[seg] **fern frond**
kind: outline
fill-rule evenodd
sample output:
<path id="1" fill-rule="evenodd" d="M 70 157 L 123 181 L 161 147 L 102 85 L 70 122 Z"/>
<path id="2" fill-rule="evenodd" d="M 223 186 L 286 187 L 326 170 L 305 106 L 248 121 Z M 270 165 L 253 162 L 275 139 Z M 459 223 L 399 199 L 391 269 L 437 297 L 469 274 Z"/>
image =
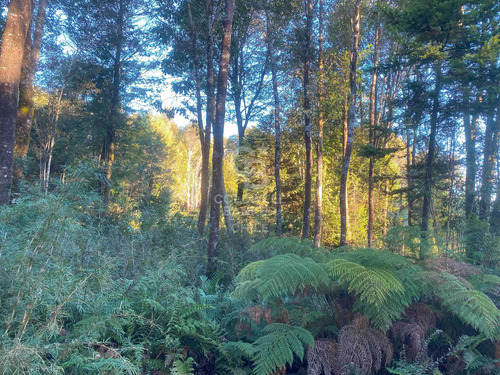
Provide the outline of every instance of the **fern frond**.
<path id="1" fill-rule="evenodd" d="M 288 295 L 292 295 L 298 291 L 302 291 L 309 287 L 315 290 L 322 285 L 327 285 L 330 280 L 323 267 L 310 258 L 303 258 L 294 254 L 285 254 L 276 256 L 265 261 L 256 262 L 249 265 L 242 270 L 243 274 L 238 276 L 239 283 L 237 285 L 233 294 L 235 296 L 244 296 L 252 293 L 251 289 L 255 288 L 263 299 L 268 299 L 272 297 L 283 297 Z M 241 283 L 253 277 L 255 281 L 254 283 Z"/>
<path id="2" fill-rule="evenodd" d="M 327 263 L 328 268 L 334 278 L 347 285 L 350 293 L 359 294 L 361 301 L 372 304 L 378 307 L 382 306 L 390 295 L 394 293 L 402 294 L 404 290 L 402 283 L 392 272 L 383 269 L 371 268 L 367 268 L 359 264 L 343 259 L 335 259 Z"/>
<path id="3" fill-rule="evenodd" d="M 276 370 L 292 364 L 295 356 L 302 360 L 305 352 L 304 346 L 307 345 L 311 346 L 314 345 L 314 338 L 307 330 L 301 327 L 294 327 L 280 323 L 274 323 L 265 327 L 264 332 L 266 334 L 255 341 L 256 353 L 253 358 L 255 375 L 268 375 L 273 374 Z"/>
<path id="4" fill-rule="evenodd" d="M 494 338 L 498 335 L 500 323 L 500 312 L 493 302 L 482 292 L 470 288 L 454 276 L 442 271 L 441 276 L 445 281 L 438 287 L 438 295 L 442 298 L 443 304 L 450 311 L 457 316 L 464 322 L 470 325 L 489 338 Z"/>

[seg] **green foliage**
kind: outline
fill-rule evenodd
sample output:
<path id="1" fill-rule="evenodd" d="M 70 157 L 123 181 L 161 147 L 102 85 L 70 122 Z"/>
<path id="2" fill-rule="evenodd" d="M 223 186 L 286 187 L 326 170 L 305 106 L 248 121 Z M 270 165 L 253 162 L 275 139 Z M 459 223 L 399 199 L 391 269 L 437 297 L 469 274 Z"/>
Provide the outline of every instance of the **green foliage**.
<path id="1" fill-rule="evenodd" d="M 268 375 L 272 374 L 278 369 L 284 368 L 287 364 L 292 365 L 295 355 L 300 360 L 304 359 L 305 350 L 304 345 L 314 346 L 314 338 L 307 330 L 301 327 L 293 327 L 285 324 L 273 323 L 265 327 L 264 331 L 264 336 L 259 337 L 254 343 L 255 349 L 255 353 L 252 358 L 255 365 L 254 373 L 257 375 Z"/>
<path id="2" fill-rule="evenodd" d="M 438 295 L 442 298 L 444 306 L 466 323 L 470 325 L 489 338 L 497 338 L 500 333 L 500 312 L 493 302 L 483 293 L 474 289 L 456 277 L 445 272 L 440 274 L 444 281 L 438 288 Z"/>
<path id="3" fill-rule="evenodd" d="M 267 260 L 252 263 L 244 268 L 241 272 L 238 278 L 239 283 L 237 285 L 233 295 L 237 297 L 251 296 L 253 291 L 257 291 L 263 299 L 268 299 L 274 297 L 284 297 L 288 295 L 292 295 L 297 292 L 302 292 L 308 287 L 316 289 L 329 283 L 328 276 L 323 267 L 310 258 L 303 258 L 290 252 L 289 254 L 278 255 Z"/>

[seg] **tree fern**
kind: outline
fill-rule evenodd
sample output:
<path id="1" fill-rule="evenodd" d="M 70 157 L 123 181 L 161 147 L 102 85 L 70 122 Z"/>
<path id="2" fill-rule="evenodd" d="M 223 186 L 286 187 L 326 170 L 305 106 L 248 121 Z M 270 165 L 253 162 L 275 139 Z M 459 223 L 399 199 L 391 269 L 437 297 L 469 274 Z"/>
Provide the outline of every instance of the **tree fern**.
<path id="1" fill-rule="evenodd" d="M 247 266 L 242 272 L 242 277 L 238 279 L 244 282 L 237 285 L 233 295 L 237 297 L 243 297 L 251 294 L 252 289 L 256 289 L 263 299 L 268 299 L 272 297 L 283 297 L 288 295 L 292 295 L 298 291 L 302 291 L 309 287 L 316 290 L 320 286 L 329 284 L 329 278 L 323 267 L 310 258 L 303 258 L 294 254 L 283 254 L 261 262 Z"/>
<path id="2" fill-rule="evenodd" d="M 349 293 L 359 294 L 362 301 L 379 307 L 383 305 L 388 297 L 391 293 L 402 294 L 404 290 L 402 283 L 392 272 L 383 269 L 375 268 L 367 268 L 359 264 L 343 259 L 335 259 L 327 263 L 328 268 L 333 278 L 348 286 Z"/>
<path id="3" fill-rule="evenodd" d="M 446 272 L 440 274 L 444 281 L 439 287 L 437 292 L 442 299 L 443 304 L 449 310 L 460 318 L 464 322 L 469 324 L 483 334 L 488 338 L 498 338 L 500 323 L 500 312 L 493 302 L 483 293 L 467 286 L 456 277 Z"/>

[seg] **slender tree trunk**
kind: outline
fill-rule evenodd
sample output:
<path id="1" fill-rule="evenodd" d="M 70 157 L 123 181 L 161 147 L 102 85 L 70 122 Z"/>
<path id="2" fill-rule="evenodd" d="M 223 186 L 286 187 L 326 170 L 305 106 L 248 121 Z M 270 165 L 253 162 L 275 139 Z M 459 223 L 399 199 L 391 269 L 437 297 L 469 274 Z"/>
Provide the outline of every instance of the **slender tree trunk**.
<path id="1" fill-rule="evenodd" d="M 112 169 L 114 161 L 115 153 L 116 123 L 120 102 L 121 72 L 121 64 L 123 44 L 124 21 L 125 7 L 122 0 L 119 0 L 119 9 L 117 17 L 117 31 L 116 52 L 114 57 L 113 76 L 113 83 L 111 101 L 106 126 L 105 149 L 106 171 L 106 182 L 103 191 L 105 205 L 108 206 L 111 199 L 111 187 Z"/>
<path id="2" fill-rule="evenodd" d="M 497 178 L 496 197 L 490 217 L 490 224 L 491 232 L 496 236 L 500 236 L 500 159 L 497 157 Z M 497 107 L 497 121 L 500 121 L 499 114 L 500 116 L 500 111 Z"/>
<path id="3" fill-rule="evenodd" d="M 360 0 L 355 0 L 354 9 L 354 18 L 353 27 L 352 46 L 350 56 L 350 71 L 349 80 L 350 84 L 349 109 L 347 135 L 341 175 L 339 201 L 340 199 L 341 232 L 340 237 L 340 246 L 346 245 L 347 229 L 347 181 L 351 156 L 355 121 L 356 99 L 356 90 L 357 92 L 356 77 L 360 24 Z"/>
<path id="4" fill-rule="evenodd" d="M 437 62 L 435 68 L 435 86 L 433 96 L 433 100 L 430 123 L 430 132 L 427 157 L 425 167 L 424 190 L 424 194 L 422 212 L 422 220 L 421 225 L 422 237 L 425 243 L 428 237 L 429 221 L 431 212 L 432 196 L 432 190 L 433 182 L 432 173 L 436 150 L 436 141 L 439 109 L 440 105 L 440 99 L 442 75 L 440 62 Z M 420 259 L 423 260 L 425 256 L 423 249 L 425 245 L 421 247 L 420 255 Z"/>
<path id="5" fill-rule="evenodd" d="M 324 77 L 323 54 L 323 46 L 324 38 L 323 34 L 324 24 L 324 0 L 319 0 L 319 40 L 318 63 L 319 68 L 318 91 L 318 133 L 317 156 L 316 196 L 315 209 L 314 234 L 314 247 L 321 247 L 322 221 L 322 207 L 323 185 L 323 133 L 324 121 L 322 103 L 323 105 L 323 95 L 324 85 L 323 81 Z"/>
<path id="6" fill-rule="evenodd" d="M 224 151 L 223 138 L 225 110 L 230 52 L 232 29 L 232 24 L 234 9 L 234 0 L 226 0 L 226 14 L 223 25 L 223 35 L 221 49 L 222 50 L 218 76 L 215 121 L 213 125 L 214 140 L 212 164 L 213 168 L 212 179 L 212 189 L 210 211 L 210 225 L 208 249 L 207 275 L 210 276 L 215 272 L 218 252 L 220 209 L 222 195 L 223 161 L 223 155 Z"/>
<path id="7" fill-rule="evenodd" d="M 310 103 L 309 80 L 311 57 L 313 10 L 313 0 L 308 0 L 306 4 L 306 37 L 305 54 L 303 84 L 304 120 L 304 137 L 306 153 L 305 179 L 304 192 L 304 207 L 303 218 L 302 239 L 307 239 L 309 237 L 311 202 L 312 180 L 312 166 L 313 162 L 312 151 L 311 128 L 311 110 Z"/>
<path id="8" fill-rule="evenodd" d="M 499 121 L 495 119 L 495 109 L 491 103 L 489 103 L 490 108 L 487 114 L 485 136 L 482 174 L 481 195 L 479 216 L 481 220 L 486 221 L 489 217 L 494 180 L 494 175 L 498 150 L 498 145 Z M 490 101 L 493 95 L 491 92 L 489 100 Z"/>
<path id="9" fill-rule="evenodd" d="M 466 158 L 466 170 L 465 193 L 465 213 L 466 219 L 470 218 L 473 211 L 475 197 L 476 169 L 476 121 L 471 122 L 470 107 L 470 102 L 469 91 L 468 89 L 463 92 L 464 110 L 463 117 L 465 138 Z"/>
<path id="10" fill-rule="evenodd" d="M 412 143 L 412 139 L 409 125 L 406 128 L 406 136 L 407 140 L 406 151 L 406 170 L 407 188 L 406 197 L 407 195 L 408 215 L 408 226 L 412 226 L 413 222 L 413 178 L 412 180 L 413 167 L 411 155 L 413 154 L 411 149 L 415 146 Z"/>
<path id="11" fill-rule="evenodd" d="M 0 54 L 0 169 L 0 205 L 5 205 L 9 204 L 13 173 L 14 152 L 15 138 L 15 130 L 17 118 L 18 94 L 25 41 L 28 33 L 32 15 L 32 2 L 29 0 L 11 0 L 9 6 L 7 19 L 3 33 Z"/>
<path id="12" fill-rule="evenodd" d="M 23 57 L 23 62 L 20 85 L 19 86 L 19 98 L 17 119 L 15 141 L 15 157 L 25 158 L 28 152 L 34 107 L 34 79 L 38 64 L 41 47 L 46 14 L 46 9 L 48 0 L 39 0 L 38 7 L 35 23 L 35 28 L 32 39 L 30 33 L 27 34 L 25 45 L 25 51 Z"/>
<path id="13" fill-rule="evenodd" d="M 448 195 L 447 216 L 446 227 L 447 225 L 446 232 L 446 248 L 449 249 L 450 239 L 450 228 L 453 199 L 453 194 L 455 175 L 455 127 L 453 129 L 451 140 L 451 157 L 449 166 L 451 171 L 450 180 L 450 187 Z"/>
<path id="14" fill-rule="evenodd" d="M 206 51 L 207 57 L 207 81 L 206 85 L 207 105 L 204 137 L 204 141 L 201 148 L 202 156 L 201 181 L 200 208 L 198 219 L 198 231 L 201 236 L 204 232 L 207 213 L 210 189 L 209 165 L 211 138 L 211 131 L 215 110 L 214 81 L 214 71 L 213 62 L 214 58 L 213 23 L 213 0 L 207 0 L 207 13 L 206 17 L 208 34 L 207 35 L 207 47 Z"/>
<path id="15" fill-rule="evenodd" d="M 378 24 L 375 31 L 375 38 L 373 58 L 373 66 L 372 79 L 370 95 L 369 120 L 370 120 L 369 141 L 371 149 L 369 164 L 369 173 L 368 180 L 369 184 L 368 191 L 368 220 L 367 241 L 368 247 L 372 247 L 372 242 L 373 236 L 375 215 L 374 200 L 373 194 L 374 192 L 374 182 L 375 160 L 374 154 L 376 146 L 376 100 L 378 71 L 378 62 L 379 44 L 381 29 Z"/>
<path id="16" fill-rule="evenodd" d="M 242 47 L 240 45 L 234 58 L 234 63 L 232 66 L 233 97 L 235 109 L 235 114 L 238 133 L 238 154 L 241 152 L 244 144 L 245 130 L 241 106 L 242 100 L 242 83 L 240 80 L 240 76 L 243 72 L 240 72 L 240 59 L 244 57 L 239 55 L 242 53 Z M 239 180 L 237 188 L 237 199 L 240 203 L 243 201 L 244 185 L 244 180 Z M 238 173 L 241 177 L 244 171 L 244 163 L 240 160 L 241 156 L 238 155 L 238 160 L 236 165 Z"/>
<path id="17" fill-rule="evenodd" d="M 280 106 L 278 90 L 277 71 L 276 61 L 274 53 L 274 26 L 269 9 L 271 3 L 269 2 L 266 8 L 266 10 L 268 54 L 270 58 L 270 65 L 272 78 L 272 82 L 274 105 L 274 117 L 275 139 L 275 150 L 274 169 L 276 192 L 276 236 L 282 236 L 282 211 L 281 202 L 282 198 L 280 169 L 281 139 L 280 112 Z"/>

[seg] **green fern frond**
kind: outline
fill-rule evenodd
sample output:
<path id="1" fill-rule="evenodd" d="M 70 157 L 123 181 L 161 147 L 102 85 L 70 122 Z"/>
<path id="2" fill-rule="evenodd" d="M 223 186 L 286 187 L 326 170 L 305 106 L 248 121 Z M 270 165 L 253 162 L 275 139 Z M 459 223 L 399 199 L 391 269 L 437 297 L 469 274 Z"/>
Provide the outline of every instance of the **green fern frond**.
<path id="1" fill-rule="evenodd" d="M 273 297 L 281 297 L 293 294 L 298 291 L 302 291 L 308 287 L 315 289 L 323 285 L 327 285 L 330 281 L 328 276 L 323 267 L 310 258 L 303 258 L 294 254 L 285 254 L 276 256 L 265 261 L 256 262 L 246 267 L 238 277 L 239 282 L 232 295 L 240 297 L 251 294 L 252 288 L 255 288 L 263 299 L 267 299 Z M 248 280 L 249 275 L 253 276 L 255 282 L 251 283 L 243 283 Z"/>
<path id="2" fill-rule="evenodd" d="M 276 370 L 292 364 L 295 356 L 302 360 L 304 356 L 305 350 L 304 346 L 307 345 L 311 346 L 314 345 L 314 337 L 305 329 L 301 327 L 294 327 L 284 324 L 278 323 L 274 323 L 265 327 L 264 332 L 266 334 L 255 341 L 256 353 L 253 357 L 253 361 L 255 366 L 254 371 L 255 375 L 268 375 L 273 374 Z"/>
<path id="3" fill-rule="evenodd" d="M 367 268 L 359 264 L 343 259 L 335 259 L 327 263 L 328 269 L 333 277 L 338 280 L 343 284 L 347 285 L 348 291 L 359 295 L 362 301 L 379 307 L 383 305 L 388 297 L 393 293 L 402 294 L 404 290 L 403 284 L 393 273 L 387 270 L 374 268 Z"/>
<path id="4" fill-rule="evenodd" d="M 172 375 L 193 375 L 194 373 L 193 365 L 194 363 L 194 359 L 190 357 L 187 358 L 187 359 L 183 361 L 179 360 L 174 361 L 172 365 L 172 369 L 171 371 Z"/>
<path id="5" fill-rule="evenodd" d="M 444 306 L 464 322 L 469 324 L 483 334 L 488 338 L 496 338 L 499 332 L 500 320 L 500 312 L 493 302 L 483 293 L 467 286 L 454 276 L 443 271 L 440 275 L 445 281 L 438 287 L 438 294 L 442 299 Z"/>

